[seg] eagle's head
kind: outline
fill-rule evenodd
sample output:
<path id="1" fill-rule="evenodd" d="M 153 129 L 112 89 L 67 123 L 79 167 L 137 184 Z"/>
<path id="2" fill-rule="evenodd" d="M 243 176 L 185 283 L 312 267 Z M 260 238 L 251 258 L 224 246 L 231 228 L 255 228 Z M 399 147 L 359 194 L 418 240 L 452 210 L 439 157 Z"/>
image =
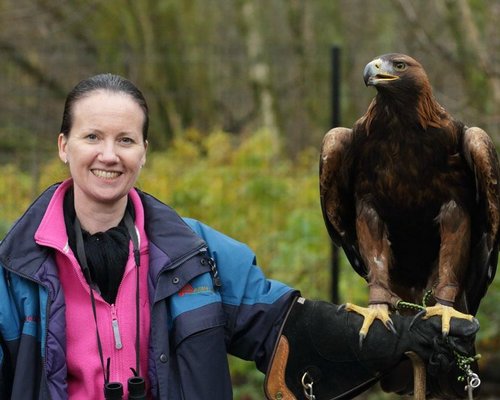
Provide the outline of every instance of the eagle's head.
<path id="1" fill-rule="evenodd" d="M 432 90 L 426 73 L 421 64 L 408 55 L 397 53 L 391 53 L 377 57 L 366 65 L 363 75 L 366 86 L 374 86 L 377 90 L 377 96 L 372 102 L 363 120 L 369 127 L 374 119 L 381 113 L 389 116 L 407 124 L 412 124 L 416 121 L 424 130 L 429 126 L 438 127 L 444 125 L 447 115 L 445 111 L 433 97 Z"/>
<path id="2" fill-rule="evenodd" d="M 419 95 L 424 90 L 430 91 L 430 85 L 426 74 L 421 64 L 411 57 L 404 54 L 396 53 L 391 53 L 377 57 L 366 65 L 363 75 L 366 86 L 374 86 L 380 94 L 396 95 L 403 96 Z"/>

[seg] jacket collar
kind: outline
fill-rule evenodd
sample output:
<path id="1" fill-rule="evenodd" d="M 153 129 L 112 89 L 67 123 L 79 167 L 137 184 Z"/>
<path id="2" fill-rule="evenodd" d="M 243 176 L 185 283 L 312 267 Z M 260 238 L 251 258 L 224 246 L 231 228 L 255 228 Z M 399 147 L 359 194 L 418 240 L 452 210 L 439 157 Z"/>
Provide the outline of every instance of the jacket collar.
<path id="1" fill-rule="evenodd" d="M 37 240 L 42 237 L 46 240 L 53 240 L 53 247 L 64 250 L 67 245 L 67 237 L 64 226 L 64 218 L 60 218 L 61 221 L 55 221 L 50 218 L 45 218 L 58 201 L 52 201 L 55 195 L 62 197 L 67 187 L 72 181 L 67 181 L 53 185 L 41 194 L 14 225 L 0 244 L 0 263 L 8 269 L 21 275 L 36 279 L 38 270 L 52 250 L 48 247 L 37 245 L 34 240 L 35 236 L 43 234 L 43 236 L 37 236 Z M 154 278 L 158 276 L 161 271 L 192 252 L 206 246 L 202 238 L 197 235 L 172 208 L 166 205 L 152 196 L 139 190 L 134 189 L 142 203 L 144 211 L 144 224 L 149 243 L 161 257 L 156 257 L 158 262 L 151 262 L 150 269 L 150 276 Z M 45 233 L 46 224 L 63 224 L 60 228 L 65 233 L 49 239 Z"/>
<path id="2" fill-rule="evenodd" d="M 186 223 L 173 209 L 147 193 L 137 190 L 138 193 L 144 207 L 146 233 L 150 243 L 150 257 L 152 258 L 150 264 L 150 274 L 153 278 L 157 277 L 162 270 L 166 269 L 189 254 L 202 248 L 207 246 L 203 239 L 192 230 Z M 152 248 L 157 248 L 159 252 L 152 252 Z M 159 258 L 157 262 L 153 262 L 154 258 Z M 156 256 L 160 253 L 160 257 Z"/>
<path id="3" fill-rule="evenodd" d="M 34 239 L 35 233 L 43 217 L 53 195 L 59 184 L 51 186 L 39 196 L 37 200 L 28 208 L 20 219 L 16 222 L 0 244 L 0 263 L 8 269 L 16 272 L 24 276 L 33 277 L 42 263 L 46 258 L 49 252 L 49 248 L 42 248 L 34 244 Z"/>

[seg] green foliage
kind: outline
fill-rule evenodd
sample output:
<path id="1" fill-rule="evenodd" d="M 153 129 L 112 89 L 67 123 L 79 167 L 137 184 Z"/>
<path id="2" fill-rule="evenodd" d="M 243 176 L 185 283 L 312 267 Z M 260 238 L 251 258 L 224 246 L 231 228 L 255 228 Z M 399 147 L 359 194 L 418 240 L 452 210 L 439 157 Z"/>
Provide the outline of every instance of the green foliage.
<path id="1" fill-rule="evenodd" d="M 254 362 L 246 361 L 229 355 L 229 361 L 231 369 L 231 373 L 233 389 L 233 395 L 234 399 L 243 400 L 261 400 L 263 397 L 263 391 L 264 377 L 262 373 L 255 368 Z"/>
<path id="2" fill-rule="evenodd" d="M 0 238 L 3 237 L 14 220 L 19 217 L 24 210 L 28 207 L 32 194 L 32 181 L 29 175 L 22 172 L 13 165 L 9 164 L 0 167 L 1 184 L 0 187 Z"/>
<path id="3" fill-rule="evenodd" d="M 223 132 L 215 132 L 205 139 L 195 131 L 188 132 L 183 138 L 176 139 L 170 149 L 149 155 L 146 167 L 139 180 L 139 186 L 175 208 L 183 215 L 199 219 L 235 238 L 248 244 L 258 255 L 259 263 L 268 276 L 298 287 L 309 297 L 327 297 L 328 283 L 327 269 L 329 242 L 324 226 L 319 205 L 317 174 L 317 155 L 310 151 L 295 163 L 290 161 L 283 152 L 278 138 L 269 131 L 261 130 L 241 141 L 235 141 L 233 137 Z"/>

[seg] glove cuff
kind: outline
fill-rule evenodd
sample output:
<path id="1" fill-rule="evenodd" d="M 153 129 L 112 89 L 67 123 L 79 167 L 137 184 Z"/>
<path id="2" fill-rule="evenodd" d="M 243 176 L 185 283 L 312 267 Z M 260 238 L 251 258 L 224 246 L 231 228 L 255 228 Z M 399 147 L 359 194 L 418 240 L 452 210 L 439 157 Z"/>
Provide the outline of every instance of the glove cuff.
<path id="1" fill-rule="evenodd" d="M 295 400 L 297 399 L 287 386 L 285 376 L 290 351 L 289 342 L 286 336 L 281 335 L 278 340 L 269 369 L 266 375 L 265 386 L 265 392 L 267 399 L 272 399 Z"/>
<path id="2" fill-rule="evenodd" d="M 297 400 L 307 398 L 307 394 L 313 394 L 318 398 L 329 400 L 351 398 L 366 390 L 378 381 L 379 375 L 359 361 L 355 351 L 351 351 L 352 332 L 347 326 L 346 311 L 337 312 L 337 307 L 328 303 L 308 301 L 302 298 L 297 298 L 291 308 L 280 333 L 266 376 L 264 387 L 267 399 Z M 358 336 L 356 332 L 354 339 Z"/>

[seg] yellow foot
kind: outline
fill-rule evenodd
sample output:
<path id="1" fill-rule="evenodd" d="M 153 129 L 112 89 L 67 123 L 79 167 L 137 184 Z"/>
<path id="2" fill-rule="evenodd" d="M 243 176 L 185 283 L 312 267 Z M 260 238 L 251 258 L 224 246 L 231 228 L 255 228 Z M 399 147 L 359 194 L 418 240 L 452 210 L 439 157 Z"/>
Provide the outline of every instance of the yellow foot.
<path id="1" fill-rule="evenodd" d="M 360 347 L 363 341 L 367 334 L 370 327 L 375 319 L 382 321 L 386 328 L 390 330 L 395 333 L 396 332 L 392 321 L 389 315 L 388 305 L 384 304 L 375 304 L 368 307 L 361 307 L 350 303 L 346 303 L 345 308 L 348 311 L 352 311 L 357 313 L 363 316 L 364 318 L 362 326 L 359 332 L 360 342 Z"/>
<path id="2" fill-rule="evenodd" d="M 423 319 L 427 319 L 433 316 L 441 316 L 442 320 L 442 332 L 443 336 L 447 336 L 449 332 L 450 328 L 451 319 L 452 317 L 464 319 L 471 321 L 475 318 L 471 315 L 462 313 L 456 310 L 452 307 L 444 305 L 438 303 L 434 306 L 426 308 L 426 313 Z"/>

